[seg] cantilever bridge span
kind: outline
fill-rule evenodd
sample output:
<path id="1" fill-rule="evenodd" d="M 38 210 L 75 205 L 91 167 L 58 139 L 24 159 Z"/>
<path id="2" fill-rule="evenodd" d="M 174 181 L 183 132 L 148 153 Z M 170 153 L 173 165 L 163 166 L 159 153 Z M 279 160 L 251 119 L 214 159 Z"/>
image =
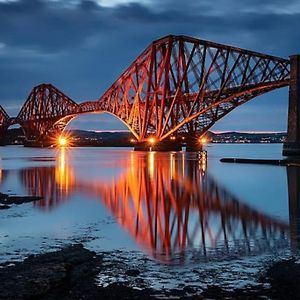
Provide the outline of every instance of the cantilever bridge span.
<path id="1" fill-rule="evenodd" d="M 155 138 L 157 145 L 176 140 L 177 134 L 185 134 L 190 137 L 200 136 L 204 133 L 217 121 L 235 108 L 257 96 L 275 89 L 290 85 L 290 60 L 263 54 L 238 48 L 184 36 L 167 36 L 151 43 L 99 99 L 78 104 L 49 83 L 34 87 L 17 117 L 11 119 L 1 107 L 0 114 L 0 133 L 3 137 L 7 128 L 12 124 L 19 123 L 24 131 L 27 141 L 36 144 L 46 144 L 51 141 L 51 137 L 59 135 L 71 119 L 80 114 L 94 112 L 109 112 L 125 123 L 141 145 L 146 145 L 149 137 Z M 193 137 L 188 142 L 193 149 Z"/>

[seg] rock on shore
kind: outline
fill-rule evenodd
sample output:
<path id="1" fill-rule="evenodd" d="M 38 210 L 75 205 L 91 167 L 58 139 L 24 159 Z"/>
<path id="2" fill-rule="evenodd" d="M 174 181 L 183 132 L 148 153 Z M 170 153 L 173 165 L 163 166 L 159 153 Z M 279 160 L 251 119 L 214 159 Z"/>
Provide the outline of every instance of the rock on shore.
<path id="1" fill-rule="evenodd" d="M 18 300 L 25 299 L 38 299 L 51 300 L 58 299 L 62 300 L 77 299 L 158 299 L 222 299 L 226 298 L 231 299 L 261 299 L 265 298 L 272 299 L 300 299 L 300 287 L 299 283 L 300 269 L 300 265 L 293 260 L 277 262 L 266 268 L 260 277 L 261 285 L 242 289 L 226 290 L 218 286 L 209 286 L 203 290 L 199 290 L 186 284 L 182 289 L 163 290 L 159 291 L 151 289 L 146 286 L 140 289 L 134 289 L 125 283 L 114 283 L 104 287 L 97 285 L 95 277 L 105 268 L 102 262 L 102 255 L 98 255 L 94 252 L 86 249 L 80 244 L 76 244 L 58 251 L 37 255 L 31 255 L 22 262 L 13 263 L 7 263 L 0 265 L 0 299 L 14 299 Z M 129 269 L 124 273 L 130 277 L 135 277 L 140 275 L 140 271 L 135 269 Z M 118 265 L 111 261 L 110 268 L 118 270 Z"/>
<path id="2" fill-rule="evenodd" d="M 12 207 L 10 206 L 14 204 L 19 205 L 25 203 L 36 201 L 43 199 L 43 197 L 35 196 L 17 196 L 0 193 L 0 209 L 8 209 Z"/>
<path id="3" fill-rule="evenodd" d="M 97 299 L 99 296 L 102 299 L 120 299 L 120 295 L 124 294 L 124 299 L 139 299 L 142 293 L 128 287 L 116 284 L 110 286 L 106 288 L 102 288 L 96 285 L 94 279 L 101 266 L 102 257 L 86 249 L 80 244 L 76 244 L 65 248 L 59 251 L 33 256 L 30 256 L 22 262 L 0 266 L 0 299 Z M 151 299 L 146 290 L 143 294 L 143 298 L 147 299 Z"/>

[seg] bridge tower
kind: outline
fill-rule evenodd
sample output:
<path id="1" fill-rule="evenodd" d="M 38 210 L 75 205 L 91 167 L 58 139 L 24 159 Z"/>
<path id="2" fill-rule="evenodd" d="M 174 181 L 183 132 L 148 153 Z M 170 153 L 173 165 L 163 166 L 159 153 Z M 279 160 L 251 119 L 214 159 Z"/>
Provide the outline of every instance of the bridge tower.
<path id="1" fill-rule="evenodd" d="M 287 140 L 283 146 L 283 156 L 300 156 L 300 55 L 291 55 L 290 58 L 290 74 L 289 97 L 288 120 L 288 127 Z"/>

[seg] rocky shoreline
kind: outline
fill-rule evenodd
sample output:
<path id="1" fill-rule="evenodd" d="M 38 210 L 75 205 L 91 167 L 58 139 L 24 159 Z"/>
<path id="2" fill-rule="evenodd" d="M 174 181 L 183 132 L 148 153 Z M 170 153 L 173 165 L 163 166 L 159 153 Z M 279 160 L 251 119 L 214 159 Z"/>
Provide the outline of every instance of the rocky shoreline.
<path id="1" fill-rule="evenodd" d="M 143 284 L 140 289 L 134 288 L 125 282 L 118 282 L 103 286 L 97 284 L 96 278 L 103 268 L 107 268 L 103 262 L 104 254 L 99 254 L 84 248 L 82 244 L 75 244 L 54 252 L 30 256 L 22 262 L 8 262 L 0 265 L 0 299 L 96 299 L 191 299 L 250 299 L 254 298 L 287 299 L 298 299 L 300 295 L 300 287 L 299 283 L 300 273 L 300 265 L 294 260 L 288 260 L 277 262 L 267 267 L 263 273 L 259 275 L 260 285 L 241 289 L 227 290 L 212 285 L 203 290 L 198 290 L 194 287 L 187 284 L 181 288 L 169 290 L 156 290 Z M 139 278 L 141 271 L 133 268 L 126 270 L 126 276 Z M 112 261 L 108 268 L 119 268 Z"/>
<path id="2" fill-rule="evenodd" d="M 0 210 L 3 209 L 8 209 L 12 207 L 12 205 L 18 205 L 26 203 L 31 202 L 37 201 L 43 199 L 43 197 L 35 196 L 20 196 L 10 195 L 2 193 L 0 193 Z"/>

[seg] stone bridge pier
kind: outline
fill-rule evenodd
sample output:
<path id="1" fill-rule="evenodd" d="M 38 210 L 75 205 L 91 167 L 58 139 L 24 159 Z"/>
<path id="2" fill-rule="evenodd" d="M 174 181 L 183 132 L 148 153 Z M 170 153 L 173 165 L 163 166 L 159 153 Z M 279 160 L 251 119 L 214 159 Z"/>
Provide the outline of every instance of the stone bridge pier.
<path id="1" fill-rule="evenodd" d="M 287 140 L 283 146 L 283 155 L 286 156 L 300 156 L 300 55 L 294 55 L 290 57 L 290 75 L 289 96 L 288 119 L 288 127 Z"/>

